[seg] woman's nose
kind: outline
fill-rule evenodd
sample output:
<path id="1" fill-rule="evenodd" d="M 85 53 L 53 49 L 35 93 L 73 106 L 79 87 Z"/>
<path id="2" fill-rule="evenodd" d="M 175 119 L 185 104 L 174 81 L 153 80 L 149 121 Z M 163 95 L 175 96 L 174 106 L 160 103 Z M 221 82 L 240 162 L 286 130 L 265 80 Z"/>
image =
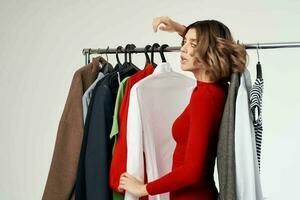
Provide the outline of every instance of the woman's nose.
<path id="1" fill-rule="evenodd" d="M 180 52 L 182 52 L 186 53 L 186 48 L 184 44 L 180 49 Z"/>

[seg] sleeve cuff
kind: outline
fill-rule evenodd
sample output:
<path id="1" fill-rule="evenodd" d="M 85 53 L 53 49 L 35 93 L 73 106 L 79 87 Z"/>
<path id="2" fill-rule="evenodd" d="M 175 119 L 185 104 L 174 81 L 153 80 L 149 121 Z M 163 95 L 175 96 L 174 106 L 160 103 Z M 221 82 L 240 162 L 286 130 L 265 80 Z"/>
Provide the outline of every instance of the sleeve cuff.
<path id="1" fill-rule="evenodd" d="M 149 195 L 153 195 L 152 191 L 151 190 L 150 188 L 149 190 L 149 184 L 146 184 L 146 188 L 147 192 Z"/>

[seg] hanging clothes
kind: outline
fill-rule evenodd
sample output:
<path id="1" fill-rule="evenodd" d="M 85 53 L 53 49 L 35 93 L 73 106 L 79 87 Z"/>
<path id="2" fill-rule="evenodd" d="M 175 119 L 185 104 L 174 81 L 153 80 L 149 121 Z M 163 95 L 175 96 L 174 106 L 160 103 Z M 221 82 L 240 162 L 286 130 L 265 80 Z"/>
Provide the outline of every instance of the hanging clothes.
<path id="1" fill-rule="evenodd" d="M 67 98 L 61 118 L 59 122 L 53 156 L 47 180 L 42 198 L 44 200 L 54 200 L 52 199 L 68 200 L 71 198 L 76 179 L 77 167 L 80 153 L 80 149 L 83 133 L 83 118 L 82 95 L 95 80 L 100 69 L 99 66 L 99 56 L 98 58 L 93 59 L 91 63 L 78 69 L 74 74 Z"/>
<path id="2" fill-rule="evenodd" d="M 235 108 L 237 92 L 240 84 L 239 75 L 238 73 L 232 73 L 230 80 L 230 85 L 229 85 L 227 98 L 224 109 L 219 132 L 219 137 L 217 149 L 217 164 L 219 184 L 219 195 L 218 200 L 236 200 L 236 181 L 235 158 L 235 143 L 234 139 L 235 117 Z"/>
<path id="3" fill-rule="evenodd" d="M 130 77 L 127 82 L 124 95 L 120 106 L 119 115 L 119 133 L 115 133 L 115 137 L 117 137 L 117 141 L 114 150 L 111 163 L 110 170 L 110 175 L 109 182 L 110 186 L 115 192 L 119 192 L 118 188 L 121 174 L 126 172 L 127 152 L 127 137 L 126 139 L 127 131 L 128 108 L 129 106 L 130 92 L 133 85 L 144 78 L 153 73 L 154 69 L 152 65 L 148 64 L 144 69 L 131 76 Z M 117 199 L 122 199 L 121 196 L 124 197 L 125 192 L 122 192 Z M 141 199 L 145 200 L 148 198 L 143 198 Z M 117 196 L 114 192 L 114 197 Z"/>
<path id="4" fill-rule="evenodd" d="M 75 193 L 76 200 L 84 200 L 86 199 L 91 200 L 98 199 L 111 200 L 112 196 L 112 192 L 109 186 L 109 167 L 111 160 L 112 142 L 109 138 L 109 134 L 111 130 L 112 124 L 113 114 L 117 92 L 119 85 L 119 80 L 122 80 L 122 76 L 130 76 L 135 71 L 128 71 L 125 67 L 117 65 L 114 70 L 99 81 L 95 86 L 90 104 L 88 109 L 88 113 L 84 130 L 84 139 L 81 148 L 80 160 L 77 175 Z"/>
<path id="5" fill-rule="evenodd" d="M 125 77 L 121 82 L 118 89 L 115 106 L 114 111 L 112 128 L 110 134 L 110 139 L 114 141 L 113 148 L 112 147 L 112 152 L 113 154 L 114 150 L 117 140 L 117 135 L 119 131 L 119 112 L 121 103 L 123 99 L 125 90 L 127 83 L 129 77 Z M 113 190 L 113 200 L 121 200 L 123 199 L 123 195 L 120 193 Z"/>
<path id="6" fill-rule="evenodd" d="M 144 180 L 144 172 L 146 167 L 148 182 L 155 180 L 171 171 L 172 163 L 172 157 L 176 143 L 172 137 L 171 127 L 177 116 L 182 112 L 189 102 L 192 92 L 196 85 L 195 80 L 173 71 L 169 63 L 162 63 L 157 66 L 152 74 L 135 84 L 130 91 L 130 99 L 128 112 L 127 131 L 127 172 Z M 149 196 L 149 199 L 154 199 L 169 200 L 169 192 L 154 196 Z M 135 200 L 138 199 L 128 192 L 125 192 L 125 200 Z M 144 160 L 143 152 L 145 153 L 146 165 L 144 167 Z"/>
<path id="7" fill-rule="evenodd" d="M 78 166 L 76 181 L 75 190 L 75 198 L 76 200 L 87 199 L 87 183 L 85 171 L 86 171 L 85 159 L 88 140 L 89 128 L 91 115 L 93 108 L 94 101 L 98 88 L 102 81 L 110 75 L 111 74 L 109 74 L 105 76 L 105 77 L 98 81 L 93 90 L 92 96 L 89 105 L 85 123 L 84 130 L 83 138 L 80 152 L 80 156 Z M 119 66 L 117 65 L 114 69 L 113 73 L 114 72 L 118 71 Z M 107 146 L 103 147 L 107 149 Z M 106 112 L 102 113 L 104 115 L 105 113 Z M 109 194 L 106 194 L 107 195 L 109 196 Z M 109 192 L 110 191 L 106 190 L 107 191 Z M 103 187 L 102 190 L 104 189 Z"/>
<path id="8" fill-rule="evenodd" d="M 236 186 L 237 200 L 263 200 L 262 187 L 261 189 L 260 177 L 258 167 L 258 163 L 256 153 L 256 148 L 254 128 L 253 126 L 249 103 L 250 103 L 249 96 L 251 88 L 251 79 L 249 71 L 246 69 L 240 78 L 240 86 L 238 90 L 236 102 L 235 121 L 235 150 L 236 172 Z"/>
<path id="9" fill-rule="evenodd" d="M 252 112 L 253 118 L 254 129 L 255 133 L 256 143 L 257 156 L 259 168 L 260 169 L 261 150 L 262 140 L 263 125 L 262 124 L 262 99 L 263 91 L 264 81 L 262 77 L 258 77 L 255 81 L 250 92 L 250 107 Z M 256 113 L 257 111 L 257 115 Z"/>

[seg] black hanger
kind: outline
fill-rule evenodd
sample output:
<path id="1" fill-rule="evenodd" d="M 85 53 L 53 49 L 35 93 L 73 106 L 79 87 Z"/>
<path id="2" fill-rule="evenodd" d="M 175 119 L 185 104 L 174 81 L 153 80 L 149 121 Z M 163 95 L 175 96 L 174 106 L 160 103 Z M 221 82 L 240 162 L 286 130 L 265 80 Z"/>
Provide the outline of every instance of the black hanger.
<path id="1" fill-rule="evenodd" d="M 129 61 L 128 65 L 136 71 L 140 71 L 140 68 L 139 68 L 135 65 L 132 63 L 131 54 L 131 53 L 135 52 L 135 50 L 136 46 L 134 44 L 130 44 L 129 49 L 128 47 L 129 55 Z"/>
<path id="2" fill-rule="evenodd" d="M 128 65 L 132 64 L 131 54 L 134 50 L 136 47 L 134 44 L 127 44 L 125 47 L 125 56 L 124 54 L 125 58 L 124 56 L 125 62 L 122 64 Z M 127 57 L 128 59 L 127 52 L 129 56 L 129 61 L 128 61 Z"/>
<path id="3" fill-rule="evenodd" d="M 135 45 L 131 44 L 127 44 L 124 51 L 125 51 L 125 61 L 122 66 L 122 70 L 123 68 L 127 68 L 132 69 L 132 68 L 136 71 L 140 71 L 140 69 L 132 63 L 131 56 L 131 52 L 133 52 L 135 48 Z M 128 62 L 127 56 L 127 52 L 129 55 L 129 60 Z"/>
<path id="4" fill-rule="evenodd" d="M 137 72 L 141 70 L 140 69 L 132 63 L 130 62 L 131 60 L 131 58 L 128 59 L 130 59 L 128 63 L 127 58 L 127 53 L 131 51 L 134 51 L 135 46 L 131 44 L 127 44 L 124 51 L 125 57 L 125 61 L 121 66 L 117 72 L 111 80 L 112 82 L 112 84 L 119 84 L 119 82 L 123 80 L 125 77 L 130 76 L 131 76 Z"/>
<path id="5" fill-rule="evenodd" d="M 132 51 L 133 53 L 136 47 L 134 44 L 130 44 L 129 49 L 129 63 L 133 64 L 132 63 L 132 56 L 131 58 Z"/>
<path id="6" fill-rule="evenodd" d="M 125 47 L 124 59 L 125 61 L 123 64 L 123 65 L 128 63 L 127 60 L 127 53 L 130 47 L 130 44 L 127 44 Z"/>
<path id="7" fill-rule="evenodd" d="M 116 55 L 117 63 L 121 65 L 121 63 L 119 59 L 118 52 L 122 50 L 123 47 L 122 46 L 118 46 L 116 50 Z"/>
<path id="8" fill-rule="evenodd" d="M 151 48 L 151 64 L 153 65 L 154 69 L 157 65 L 158 64 L 154 63 L 154 52 L 155 48 L 159 48 L 160 46 L 158 43 L 154 43 Z"/>
<path id="9" fill-rule="evenodd" d="M 144 49 L 144 53 L 146 57 L 146 60 L 145 67 L 146 65 L 151 63 L 150 58 L 147 52 L 150 50 L 151 46 L 152 45 L 146 45 Z"/>
<path id="10" fill-rule="evenodd" d="M 257 49 L 258 62 L 256 66 L 257 74 L 256 73 L 257 77 L 255 78 L 259 79 L 262 79 L 263 78 L 262 75 L 262 68 L 260 63 L 259 54 L 258 47 L 259 49 L 259 44 L 258 42 Z"/>
<path id="11" fill-rule="evenodd" d="M 163 62 L 168 62 L 166 60 L 163 52 L 165 48 L 169 47 L 169 45 L 165 44 L 163 44 L 159 49 L 162 61 Z"/>
<path id="12" fill-rule="evenodd" d="M 108 62 L 108 58 L 107 53 L 109 49 L 109 45 L 106 50 L 106 60 L 102 57 L 99 58 L 99 63 L 103 64 L 102 65 L 101 70 L 100 68 L 100 72 L 104 73 L 102 74 L 107 74 L 113 71 L 113 69 L 112 65 Z"/>
<path id="13" fill-rule="evenodd" d="M 109 46 L 108 46 L 105 53 L 107 62 L 109 62 L 109 59 L 107 54 L 109 49 Z"/>

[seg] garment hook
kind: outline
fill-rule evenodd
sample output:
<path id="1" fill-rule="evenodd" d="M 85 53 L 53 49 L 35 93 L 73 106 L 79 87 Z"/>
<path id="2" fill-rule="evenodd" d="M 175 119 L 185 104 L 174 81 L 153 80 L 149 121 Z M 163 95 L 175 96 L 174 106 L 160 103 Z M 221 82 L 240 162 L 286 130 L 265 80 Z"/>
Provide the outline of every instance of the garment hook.
<path id="1" fill-rule="evenodd" d="M 258 51 L 259 45 L 259 43 L 257 43 L 257 49 L 256 47 L 257 52 L 258 62 L 260 62 L 259 53 L 259 49 Z"/>
<path id="2" fill-rule="evenodd" d="M 90 63 L 90 58 L 91 52 L 91 48 L 89 48 L 88 51 L 88 63 Z"/>
<path id="3" fill-rule="evenodd" d="M 106 50 L 106 57 L 108 63 L 108 57 L 107 53 L 109 49 L 109 45 Z"/>
<path id="4" fill-rule="evenodd" d="M 119 59 L 118 52 L 122 50 L 122 46 L 118 46 L 116 50 L 116 57 L 118 64 L 122 64 L 121 63 Z"/>

